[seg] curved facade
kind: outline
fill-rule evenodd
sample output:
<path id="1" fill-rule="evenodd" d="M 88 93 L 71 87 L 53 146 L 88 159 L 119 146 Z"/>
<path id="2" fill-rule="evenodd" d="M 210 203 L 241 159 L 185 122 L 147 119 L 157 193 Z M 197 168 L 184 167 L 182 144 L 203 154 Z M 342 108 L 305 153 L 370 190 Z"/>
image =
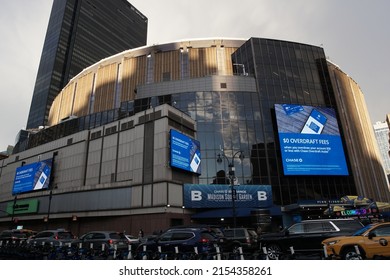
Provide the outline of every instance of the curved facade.
<path id="1" fill-rule="evenodd" d="M 221 168 L 216 161 L 216 156 L 222 147 L 226 154 L 231 156 L 234 151 L 242 150 L 247 157 L 241 164 L 238 160 L 236 175 L 241 183 L 271 184 L 274 189 L 274 201 L 280 205 L 294 203 L 298 200 L 320 199 L 341 197 L 347 193 L 356 193 L 355 185 L 351 176 L 327 178 L 315 177 L 283 177 L 275 130 L 274 103 L 286 103 L 337 108 L 333 92 L 323 48 L 298 43 L 274 40 L 253 38 L 248 41 L 218 39 L 186 41 L 135 49 L 108 58 L 86 69 L 78 75 L 68 84 L 54 101 L 50 112 L 49 121 L 50 125 L 54 125 L 71 116 L 95 115 L 99 119 L 104 119 L 103 112 L 120 110 L 137 112 L 162 103 L 168 103 L 187 113 L 198 123 L 198 138 L 202 145 L 202 150 L 205 157 L 200 183 L 207 184 L 211 183 L 219 169 L 227 170 L 227 166 Z"/>
<path id="2" fill-rule="evenodd" d="M 353 164 L 359 156 L 346 148 L 352 135 L 344 129 L 355 130 L 355 119 L 346 126 L 344 110 L 336 95 L 344 93 L 336 88 L 333 68 L 329 66 L 322 48 L 305 44 L 268 39 L 254 38 L 248 40 L 216 39 L 176 42 L 139 48 L 123 52 L 96 63 L 75 76 L 53 101 L 49 117 L 50 127 L 30 137 L 29 149 L 10 158 L 2 164 L 8 190 L 3 189 L 1 195 L 2 201 L 12 201 L 10 190 L 15 166 L 23 160 L 32 161 L 37 154 L 47 152 L 48 158 L 53 151 L 61 150 L 56 159 L 54 182 L 58 188 L 52 191 L 59 196 L 64 196 L 70 210 L 62 209 L 57 211 L 58 218 L 77 212 L 80 217 L 112 216 L 122 223 L 126 217 L 132 221 L 132 227 L 141 228 L 145 219 L 140 216 L 150 214 L 153 220 L 158 215 L 161 222 L 167 213 L 175 214 L 168 219 L 180 219 L 181 215 L 189 219 L 191 215 L 203 210 L 183 208 L 183 183 L 211 184 L 225 182 L 226 172 L 229 168 L 228 160 L 217 162 L 222 149 L 227 159 L 232 159 L 238 183 L 242 185 L 271 185 L 274 206 L 298 205 L 303 201 L 325 201 L 336 200 L 346 195 L 368 195 L 377 200 L 388 199 L 388 190 L 383 179 L 376 179 L 375 188 L 355 181 L 364 173 L 357 173 L 364 167 Z M 297 104 L 308 106 L 333 108 L 340 130 L 342 144 L 346 153 L 348 176 L 315 175 L 297 176 L 284 174 L 275 110 L 275 104 Z M 202 171 L 200 177 L 171 169 L 168 154 L 168 140 L 169 129 L 176 129 L 196 139 L 201 143 L 202 161 Z M 98 205 L 99 198 L 104 205 L 103 192 L 114 188 L 116 198 L 130 196 L 132 202 L 129 206 L 123 200 L 120 207 L 108 206 L 102 209 L 92 204 L 85 208 L 73 204 L 71 197 L 77 197 L 77 192 L 91 192 Z M 75 145 L 74 135 L 80 135 L 79 149 L 72 150 Z M 374 182 L 373 175 L 364 172 L 366 182 Z M 245 157 L 241 160 L 233 156 L 240 150 Z M 162 226 L 172 224 L 172 220 L 158 223 Z M 164 114 L 159 113 L 161 106 L 168 106 Z M 71 163 L 82 162 L 75 170 Z M 130 128 L 132 132 L 125 137 L 125 131 Z M 367 137 L 363 142 L 371 143 Z M 161 118 L 167 121 L 160 123 Z M 26 198 L 34 195 L 26 194 Z"/>
<path id="3" fill-rule="evenodd" d="M 102 61 L 81 72 L 65 87 L 54 101 L 50 111 L 49 120 L 49 125 L 57 124 L 63 119 L 73 115 L 80 117 L 91 114 L 119 108 L 122 102 L 139 99 L 149 94 L 144 91 L 142 86 L 162 83 L 161 87 L 165 87 L 164 82 L 180 81 L 211 76 L 233 76 L 233 68 L 231 55 L 245 41 L 235 40 L 220 40 L 190 41 L 180 42 L 149 47 L 143 47 L 118 54 Z"/>

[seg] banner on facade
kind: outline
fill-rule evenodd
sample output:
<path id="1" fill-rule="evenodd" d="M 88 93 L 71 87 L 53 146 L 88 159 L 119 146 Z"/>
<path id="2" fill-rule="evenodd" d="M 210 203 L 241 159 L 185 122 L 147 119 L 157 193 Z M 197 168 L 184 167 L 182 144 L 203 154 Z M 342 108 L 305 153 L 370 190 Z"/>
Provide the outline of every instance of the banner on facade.
<path id="1" fill-rule="evenodd" d="M 259 207 L 263 207 L 263 208 L 272 206 L 272 189 L 270 185 L 244 185 L 234 186 L 233 191 L 233 197 L 232 196 L 232 187 L 229 185 L 213 185 L 185 184 L 184 187 L 184 206 L 187 208 L 227 208 L 232 207 L 232 198 L 234 198 L 235 207 L 251 207 L 255 208 Z"/>

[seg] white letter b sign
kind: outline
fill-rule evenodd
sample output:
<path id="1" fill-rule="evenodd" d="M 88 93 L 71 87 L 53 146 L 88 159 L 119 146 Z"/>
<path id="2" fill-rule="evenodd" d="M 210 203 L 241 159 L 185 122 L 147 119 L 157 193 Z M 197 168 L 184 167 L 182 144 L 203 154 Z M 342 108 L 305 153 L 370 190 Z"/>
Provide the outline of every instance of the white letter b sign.
<path id="1" fill-rule="evenodd" d="M 267 193 L 264 191 L 257 191 L 258 196 L 258 200 L 261 201 L 266 201 L 267 199 Z"/>
<path id="2" fill-rule="evenodd" d="M 201 201 L 202 199 L 202 195 L 201 191 L 197 191 L 193 190 L 191 192 L 191 201 Z"/>

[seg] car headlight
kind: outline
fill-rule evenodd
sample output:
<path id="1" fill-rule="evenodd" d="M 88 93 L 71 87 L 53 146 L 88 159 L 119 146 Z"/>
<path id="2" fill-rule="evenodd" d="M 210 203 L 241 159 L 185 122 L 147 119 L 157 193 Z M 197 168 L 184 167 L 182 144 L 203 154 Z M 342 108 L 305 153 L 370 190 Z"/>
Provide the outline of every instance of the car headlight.
<path id="1" fill-rule="evenodd" d="M 339 242 L 339 240 L 331 240 L 333 241 L 326 242 L 327 247 L 328 246 L 332 246 Z"/>

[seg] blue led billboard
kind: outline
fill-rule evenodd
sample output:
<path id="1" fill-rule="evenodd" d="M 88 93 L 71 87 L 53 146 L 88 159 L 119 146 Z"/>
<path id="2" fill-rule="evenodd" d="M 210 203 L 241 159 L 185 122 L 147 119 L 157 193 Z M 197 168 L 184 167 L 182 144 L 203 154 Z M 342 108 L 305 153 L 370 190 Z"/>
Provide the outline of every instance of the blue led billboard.
<path id="1" fill-rule="evenodd" d="M 12 192 L 13 195 L 17 195 L 17 194 L 46 189 L 49 187 L 52 164 L 52 159 L 48 159 L 43 161 L 37 162 L 19 167 L 16 170 Z"/>
<path id="2" fill-rule="evenodd" d="M 275 104 L 275 108 L 278 130 L 284 173 L 286 175 L 348 175 L 348 170 L 336 116 L 334 109 L 290 104 Z"/>
<path id="3" fill-rule="evenodd" d="M 228 208 L 232 206 L 232 190 L 230 185 L 214 185 L 184 184 L 184 206 L 187 208 Z M 264 207 L 269 207 L 273 205 L 272 196 L 272 189 L 270 185 L 238 185 L 234 186 L 235 194 L 235 205 L 237 208 Z"/>
<path id="4" fill-rule="evenodd" d="M 170 130 L 170 163 L 171 167 L 179 168 L 194 173 L 201 174 L 201 164 L 200 143 L 196 140 L 185 135 L 179 132 L 174 130 Z"/>

